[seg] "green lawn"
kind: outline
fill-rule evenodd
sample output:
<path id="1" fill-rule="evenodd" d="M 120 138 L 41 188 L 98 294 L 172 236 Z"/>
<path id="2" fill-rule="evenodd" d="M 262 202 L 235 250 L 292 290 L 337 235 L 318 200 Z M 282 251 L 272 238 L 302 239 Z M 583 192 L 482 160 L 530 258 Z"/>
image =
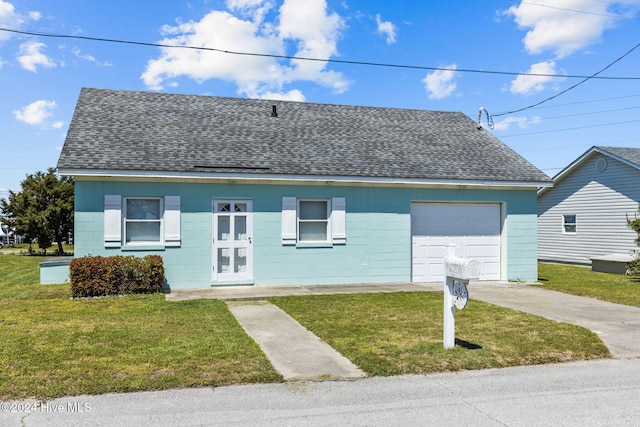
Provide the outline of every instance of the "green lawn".
<path id="1" fill-rule="evenodd" d="M 640 307 L 640 279 L 628 276 L 606 273 L 592 272 L 590 268 L 563 265 L 539 263 L 539 285 L 544 288 L 557 291 L 631 306 Z"/>
<path id="2" fill-rule="evenodd" d="M 283 379 L 273 368 L 257 345 L 249 338 L 222 302 L 211 300 L 167 302 L 161 294 L 76 300 L 71 300 L 69 285 L 38 285 L 38 263 L 43 257 L 0 254 L 0 400 L 35 398 L 45 399 L 57 396 L 262 382 L 279 382 Z M 273 298 L 274 302 L 371 375 L 438 372 L 609 357 L 608 351 L 596 335 L 581 328 L 471 300 L 465 310 L 456 312 L 456 348 L 444 351 L 442 344 L 442 293 L 394 293 Z"/>
<path id="3" fill-rule="evenodd" d="M 57 396 L 204 386 L 215 386 L 227 384 L 282 381 L 282 377 L 273 368 L 259 348 L 246 334 L 222 302 L 211 300 L 167 302 L 161 294 L 80 300 L 70 300 L 69 285 L 38 285 L 38 257 L 0 255 L 0 400 L 53 397 Z"/>
<path id="4" fill-rule="evenodd" d="M 443 349 L 443 298 L 441 293 L 404 293 L 306 296 L 302 297 L 279 297 L 269 299 L 324 340 L 370 375 L 420 374 L 434 372 L 489 368 L 570 361 L 610 357 L 608 350 L 595 333 L 580 327 L 555 321 L 477 301 L 471 300 L 464 310 L 456 311 L 456 347 L 448 350 Z"/>

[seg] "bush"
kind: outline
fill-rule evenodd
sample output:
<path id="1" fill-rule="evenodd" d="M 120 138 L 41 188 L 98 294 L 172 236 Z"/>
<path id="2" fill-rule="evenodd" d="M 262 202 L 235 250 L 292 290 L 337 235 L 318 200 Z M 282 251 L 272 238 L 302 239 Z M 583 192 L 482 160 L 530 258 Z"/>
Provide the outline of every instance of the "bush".
<path id="1" fill-rule="evenodd" d="M 640 258 L 636 257 L 637 258 L 627 264 L 627 275 L 640 276 Z"/>
<path id="2" fill-rule="evenodd" d="M 160 292 L 164 285 L 164 271 L 162 257 L 155 255 L 150 255 L 143 258 L 131 256 L 115 256 L 111 257 L 91 256 L 73 259 L 70 264 L 70 284 L 73 297 L 89 297 L 109 295 L 140 293 L 151 293 Z"/>

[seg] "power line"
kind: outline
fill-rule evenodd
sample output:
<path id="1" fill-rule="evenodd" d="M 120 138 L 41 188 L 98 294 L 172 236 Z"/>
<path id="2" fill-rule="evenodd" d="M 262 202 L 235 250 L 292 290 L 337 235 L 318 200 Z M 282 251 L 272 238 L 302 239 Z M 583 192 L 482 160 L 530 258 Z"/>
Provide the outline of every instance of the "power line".
<path id="1" fill-rule="evenodd" d="M 448 71 L 453 72 L 517 76 L 522 75 L 527 76 L 557 78 L 591 79 L 614 80 L 640 80 L 640 77 L 629 77 L 568 75 L 498 71 L 471 69 L 462 69 L 458 68 L 454 69 L 443 67 L 436 67 L 402 64 L 384 63 L 361 61 L 354 61 L 334 59 L 328 59 L 294 56 L 233 51 L 223 49 L 199 46 L 181 45 L 174 45 L 106 38 L 27 31 L 4 28 L 0 28 L 0 31 L 32 36 L 55 38 L 75 39 L 102 42 L 125 44 L 141 46 L 209 51 L 233 55 L 260 57 L 265 57 L 277 59 L 310 61 L 352 65 L 368 66 L 436 71 Z"/>
<path id="2" fill-rule="evenodd" d="M 554 95 L 536 103 L 519 109 L 501 113 L 493 115 L 493 117 L 497 117 L 501 116 L 515 113 L 530 109 L 536 107 L 540 105 L 556 98 L 564 94 L 586 82 L 597 77 L 601 73 L 605 71 L 612 66 L 623 59 L 630 54 L 636 49 L 640 47 L 640 43 L 639 43 L 622 55 L 592 75 L 585 78 L 581 81 L 558 93 Z"/>
<path id="3" fill-rule="evenodd" d="M 640 119 L 635 120 L 624 121 L 611 123 L 600 124 L 585 126 L 576 127 L 560 129 L 541 131 L 524 133 L 520 134 L 506 135 L 501 135 L 500 137 L 501 139 L 513 137 L 525 136 L 539 134 L 558 132 L 577 130 L 581 130 L 583 129 L 601 127 L 617 125 L 640 122 Z"/>
<path id="4" fill-rule="evenodd" d="M 630 95 L 615 97 L 602 98 L 590 100 L 578 101 L 569 103 L 557 104 L 552 105 L 532 108 L 533 109 L 544 109 L 561 107 L 575 105 L 598 102 L 615 100 L 619 100 L 629 98 L 636 97 L 640 97 L 640 94 L 634 94 Z"/>
<path id="5" fill-rule="evenodd" d="M 566 118 L 582 116 L 598 114 L 606 113 L 623 111 L 635 109 L 639 109 L 640 106 L 632 106 L 634 107 L 629 107 L 613 109 L 608 110 L 592 111 L 588 112 L 571 114 L 559 116 L 547 117 L 537 117 L 530 119 L 524 118 L 513 123 L 540 122 L 546 120 L 553 120 L 555 119 Z"/>
<path id="6" fill-rule="evenodd" d="M 624 16 L 624 15 L 593 12 L 589 11 L 558 7 L 545 4 L 536 3 L 525 1 L 514 0 L 510 0 L 511 2 L 529 5 L 532 6 L 536 6 L 575 13 L 587 14 L 592 15 L 622 19 L 640 20 L 639 18 Z M 617 4 L 613 2 L 603 2 L 601 3 Z"/>

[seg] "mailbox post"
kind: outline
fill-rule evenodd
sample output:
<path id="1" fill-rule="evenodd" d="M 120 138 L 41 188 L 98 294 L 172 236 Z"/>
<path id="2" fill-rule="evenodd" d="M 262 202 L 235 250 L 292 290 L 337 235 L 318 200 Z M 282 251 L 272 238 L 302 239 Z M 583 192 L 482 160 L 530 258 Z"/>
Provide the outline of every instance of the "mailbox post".
<path id="1" fill-rule="evenodd" d="M 444 262 L 445 270 L 444 293 L 444 348 L 453 348 L 455 344 L 455 323 L 454 308 L 462 309 L 466 306 L 468 298 L 468 291 L 467 287 L 470 279 L 475 279 L 479 277 L 479 263 L 475 260 L 464 258 L 455 257 L 455 245 L 449 245 L 448 252 Z"/>

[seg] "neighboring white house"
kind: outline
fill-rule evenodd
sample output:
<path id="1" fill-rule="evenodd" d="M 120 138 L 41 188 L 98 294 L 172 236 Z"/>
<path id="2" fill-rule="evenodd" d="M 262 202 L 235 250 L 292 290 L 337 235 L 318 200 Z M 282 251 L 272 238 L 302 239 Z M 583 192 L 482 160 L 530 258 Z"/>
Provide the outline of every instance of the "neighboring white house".
<path id="1" fill-rule="evenodd" d="M 640 197 L 640 148 L 627 148 L 594 146 L 555 176 L 553 186 L 540 189 L 538 193 L 538 258 L 542 261 L 561 262 L 579 264 L 591 264 L 591 259 L 613 254 L 628 256 L 631 251 L 638 249 L 635 241 L 636 233 L 627 226 L 627 217 L 632 218 L 637 214 Z"/>

